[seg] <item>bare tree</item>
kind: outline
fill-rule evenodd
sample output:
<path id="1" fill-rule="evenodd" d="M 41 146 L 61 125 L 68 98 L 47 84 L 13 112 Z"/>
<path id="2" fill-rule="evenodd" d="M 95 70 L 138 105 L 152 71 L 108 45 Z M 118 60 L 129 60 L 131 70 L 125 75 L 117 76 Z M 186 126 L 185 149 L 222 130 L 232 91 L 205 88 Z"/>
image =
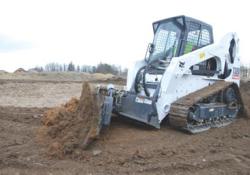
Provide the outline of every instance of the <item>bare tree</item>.
<path id="1" fill-rule="evenodd" d="M 80 72 L 80 66 L 78 64 L 77 67 L 76 71 L 79 72 Z"/>
<path id="2" fill-rule="evenodd" d="M 45 71 L 48 72 L 64 72 L 71 71 L 71 72 L 75 71 L 79 72 L 96 73 L 108 73 L 121 76 L 126 76 L 127 72 L 127 69 L 122 69 L 122 67 L 121 66 L 106 64 L 108 63 L 100 63 L 96 66 L 86 65 L 77 65 L 75 66 L 72 61 L 68 64 L 61 64 L 52 62 L 45 65 L 43 69 L 43 67 L 39 67 L 33 68 L 35 70 L 39 72 Z"/>
<path id="3" fill-rule="evenodd" d="M 96 68 L 96 72 L 99 73 L 110 73 L 116 75 L 118 74 L 118 69 L 115 65 L 111 65 L 104 63 L 99 63 Z"/>
<path id="4" fill-rule="evenodd" d="M 75 66 L 71 61 L 68 66 L 68 71 L 75 71 Z"/>

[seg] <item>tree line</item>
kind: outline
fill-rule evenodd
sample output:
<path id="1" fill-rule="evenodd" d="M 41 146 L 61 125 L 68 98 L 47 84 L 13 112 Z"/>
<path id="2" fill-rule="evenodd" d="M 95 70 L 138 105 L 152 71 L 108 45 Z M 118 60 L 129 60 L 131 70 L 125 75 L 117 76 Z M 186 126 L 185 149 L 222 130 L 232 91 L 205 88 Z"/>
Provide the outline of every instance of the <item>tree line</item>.
<path id="1" fill-rule="evenodd" d="M 67 64 L 62 64 L 51 62 L 53 63 L 49 63 L 44 66 L 38 66 L 32 69 L 35 71 L 40 72 L 77 72 L 96 73 L 102 73 L 106 74 L 109 73 L 111 74 L 125 76 L 127 73 L 127 69 L 122 69 L 121 66 L 106 64 L 108 63 L 99 63 L 99 64 L 95 66 L 87 65 L 76 65 L 72 62 L 71 62 Z"/>
<path id="2" fill-rule="evenodd" d="M 122 70 L 121 66 L 106 64 L 108 63 L 99 63 L 99 64 L 95 66 L 87 65 L 76 65 L 72 62 L 71 62 L 67 64 L 62 64 L 51 62 L 53 63 L 49 63 L 42 67 L 41 65 L 31 69 L 39 72 L 77 72 L 96 73 L 102 73 L 106 74 L 108 73 L 116 75 L 125 76 L 127 75 L 127 68 L 123 69 Z M 250 66 L 242 65 L 241 64 L 240 73 L 242 78 L 246 78 L 250 77 Z"/>

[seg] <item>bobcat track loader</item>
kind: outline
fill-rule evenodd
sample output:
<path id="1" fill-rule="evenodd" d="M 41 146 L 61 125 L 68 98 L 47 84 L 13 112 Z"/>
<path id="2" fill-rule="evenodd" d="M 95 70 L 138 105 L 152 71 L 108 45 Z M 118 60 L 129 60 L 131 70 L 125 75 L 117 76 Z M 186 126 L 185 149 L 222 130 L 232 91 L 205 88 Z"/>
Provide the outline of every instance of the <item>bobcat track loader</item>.
<path id="1" fill-rule="evenodd" d="M 159 129 L 162 121 L 165 117 L 173 127 L 193 133 L 198 133 L 216 127 L 221 127 L 230 124 L 236 117 L 243 105 L 239 91 L 240 73 L 239 40 L 236 33 L 228 33 L 219 43 L 214 43 L 212 26 L 201 21 L 185 16 L 178 16 L 158 21 L 153 23 L 154 38 L 152 44 L 149 44 L 145 58 L 135 63 L 134 67 L 129 69 L 127 79 L 126 90 L 115 89 L 113 85 L 109 85 L 105 88 L 99 86 L 98 93 L 104 100 L 100 116 L 100 128 L 110 124 L 112 113 L 141 122 Z"/>

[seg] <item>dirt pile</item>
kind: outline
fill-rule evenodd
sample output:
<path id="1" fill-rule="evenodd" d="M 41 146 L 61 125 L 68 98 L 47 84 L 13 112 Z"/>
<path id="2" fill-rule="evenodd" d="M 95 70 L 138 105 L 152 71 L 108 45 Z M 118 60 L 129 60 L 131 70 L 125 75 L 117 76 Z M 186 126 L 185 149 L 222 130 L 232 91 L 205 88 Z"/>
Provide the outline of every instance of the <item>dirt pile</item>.
<path id="1" fill-rule="evenodd" d="M 45 112 L 42 121 L 43 126 L 39 129 L 38 134 L 38 138 L 40 142 L 44 144 L 48 144 L 48 154 L 51 156 L 62 157 L 66 155 L 80 156 L 83 153 L 82 150 L 88 147 L 90 143 L 94 141 L 98 137 L 99 133 L 98 122 L 100 110 L 100 101 L 91 89 L 88 83 L 84 83 L 82 87 L 82 91 L 80 99 L 73 98 L 63 106 L 51 109 Z"/>
<path id="2" fill-rule="evenodd" d="M 4 74 L 8 73 L 8 72 L 4 70 L 0 70 L 0 74 Z"/>
<path id="3" fill-rule="evenodd" d="M 249 119 L 250 109 L 250 104 L 249 106 L 250 102 L 250 81 L 241 81 L 240 85 L 240 89 L 241 95 L 244 105 L 245 111 L 247 114 L 246 114 Z"/>
<path id="4" fill-rule="evenodd" d="M 22 68 L 18 68 L 18 69 L 14 71 L 14 74 L 22 73 L 26 73 L 27 71 Z"/>

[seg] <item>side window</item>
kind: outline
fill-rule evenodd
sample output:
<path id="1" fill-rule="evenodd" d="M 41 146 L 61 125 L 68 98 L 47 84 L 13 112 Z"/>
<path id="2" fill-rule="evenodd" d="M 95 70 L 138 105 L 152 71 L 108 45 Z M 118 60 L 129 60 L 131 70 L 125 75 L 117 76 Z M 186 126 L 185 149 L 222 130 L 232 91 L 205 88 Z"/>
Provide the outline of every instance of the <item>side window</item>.
<path id="1" fill-rule="evenodd" d="M 184 49 L 184 54 L 191 52 L 197 49 L 198 47 L 198 42 L 200 34 L 200 28 L 201 28 L 200 24 L 199 24 L 192 22 L 187 22 L 188 30 L 187 37 Z"/>
<path id="2" fill-rule="evenodd" d="M 199 36 L 200 34 L 200 30 L 195 30 L 197 31 L 190 31 L 188 34 L 186 43 L 184 53 L 185 54 L 197 49 L 198 45 Z"/>
<path id="3" fill-rule="evenodd" d="M 187 37 L 184 49 L 184 54 L 188 53 L 205 46 L 211 44 L 211 35 L 209 31 L 206 27 L 207 26 L 202 26 L 199 24 L 192 22 L 187 22 L 188 28 L 188 30 Z"/>
<path id="4" fill-rule="evenodd" d="M 206 29 L 202 29 L 201 34 L 199 41 L 199 48 L 207 45 L 211 43 L 210 40 L 210 34 L 208 30 Z"/>

